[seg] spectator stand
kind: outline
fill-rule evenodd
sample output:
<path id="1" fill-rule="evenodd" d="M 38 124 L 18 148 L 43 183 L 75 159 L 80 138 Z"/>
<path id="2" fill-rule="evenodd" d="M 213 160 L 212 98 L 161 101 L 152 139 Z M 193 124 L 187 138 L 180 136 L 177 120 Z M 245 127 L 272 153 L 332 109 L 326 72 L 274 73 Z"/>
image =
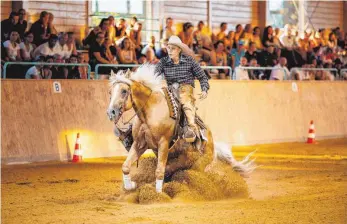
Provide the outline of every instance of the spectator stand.
<path id="1" fill-rule="evenodd" d="M 247 66 L 249 67 L 237 67 L 235 68 L 235 72 L 233 73 L 232 80 L 236 80 L 236 70 L 240 69 L 249 70 L 283 70 L 285 75 L 284 76 L 284 80 L 288 80 L 289 78 L 289 74 L 287 74 L 286 70 L 284 68 L 268 67 L 253 67 Z"/>
<path id="2" fill-rule="evenodd" d="M 95 73 L 94 75 L 95 79 L 99 79 L 99 73 L 98 75 L 99 67 L 104 67 L 121 68 L 134 68 L 139 67 L 142 65 L 140 64 L 97 64 L 95 67 Z M 228 69 L 229 71 L 229 75 L 231 78 L 232 74 L 232 68 L 229 66 L 201 66 L 201 68 L 205 70 L 206 69 Z"/>
<path id="3" fill-rule="evenodd" d="M 298 67 L 294 67 L 292 68 L 291 68 L 290 72 L 292 75 L 292 72 L 296 70 L 299 71 L 310 71 L 314 72 L 316 71 L 320 71 L 325 72 L 323 71 L 330 72 L 335 72 L 336 76 L 335 75 L 335 80 L 337 80 L 341 79 L 340 75 L 343 73 L 341 73 L 343 69 L 341 70 L 340 74 L 339 74 L 337 69 L 335 68 L 306 68 Z"/>
<path id="4" fill-rule="evenodd" d="M 143 23 L 143 27 L 147 27 L 141 30 L 144 34 L 148 32 L 151 34 L 154 33 L 158 33 L 155 36 L 156 39 L 160 38 L 160 29 L 151 29 L 147 28 L 148 24 L 147 22 L 151 23 L 151 25 L 149 26 L 160 27 L 160 19 L 158 18 L 149 18 L 143 17 L 145 18 L 139 17 L 137 17 L 138 22 L 142 22 Z M 111 13 L 110 13 L 106 15 L 99 15 L 93 14 L 89 16 L 92 18 L 97 18 L 101 20 L 102 18 L 106 18 L 108 16 L 112 16 L 116 19 L 122 19 L 120 18 L 127 19 L 131 19 L 134 17 L 132 16 L 126 16 L 114 15 Z M 143 40 L 145 41 L 140 42 L 144 45 L 148 44 L 147 38 L 148 40 L 150 36 L 146 34 Z M 129 34 L 131 27 L 128 25 L 126 30 L 128 34 Z M 158 24 L 157 26 L 153 25 L 153 21 L 157 22 Z M 87 28 L 91 29 L 95 27 L 94 26 L 90 26 Z M 154 42 L 159 45 L 160 41 L 159 41 Z"/>
<path id="5" fill-rule="evenodd" d="M 91 68 L 89 64 L 70 63 L 58 63 L 40 62 L 7 62 L 4 64 L 3 71 L 3 79 L 6 79 L 6 70 L 9 64 L 10 65 L 31 65 L 36 66 L 34 65 L 51 66 L 87 66 L 88 68 L 87 75 L 88 73 L 88 79 L 90 79 Z"/>

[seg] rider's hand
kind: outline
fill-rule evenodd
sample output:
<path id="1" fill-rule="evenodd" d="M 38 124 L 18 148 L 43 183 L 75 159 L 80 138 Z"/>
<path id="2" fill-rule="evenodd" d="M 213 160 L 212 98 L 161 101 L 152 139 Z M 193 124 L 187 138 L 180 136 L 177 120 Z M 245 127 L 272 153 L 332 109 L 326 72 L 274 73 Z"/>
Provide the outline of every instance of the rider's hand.
<path id="1" fill-rule="evenodd" d="M 208 94 L 207 93 L 206 91 L 202 91 L 199 98 L 200 99 L 202 100 L 206 98 Z"/>

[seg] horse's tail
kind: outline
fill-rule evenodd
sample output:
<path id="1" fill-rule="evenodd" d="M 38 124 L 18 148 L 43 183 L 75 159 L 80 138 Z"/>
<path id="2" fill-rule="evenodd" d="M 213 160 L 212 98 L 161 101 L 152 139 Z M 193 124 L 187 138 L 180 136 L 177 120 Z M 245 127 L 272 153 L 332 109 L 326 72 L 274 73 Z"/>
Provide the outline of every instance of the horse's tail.
<path id="1" fill-rule="evenodd" d="M 220 159 L 218 160 L 224 161 L 230 164 L 234 170 L 238 172 L 244 177 L 248 177 L 250 173 L 252 173 L 258 166 L 257 167 L 254 163 L 255 159 L 250 160 L 250 157 L 257 151 L 255 150 L 247 155 L 242 161 L 238 161 L 233 157 L 232 153 L 231 148 L 228 144 L 219 142 L 218 142 L 214 144 L 214 148 L 215 158 Z"/>

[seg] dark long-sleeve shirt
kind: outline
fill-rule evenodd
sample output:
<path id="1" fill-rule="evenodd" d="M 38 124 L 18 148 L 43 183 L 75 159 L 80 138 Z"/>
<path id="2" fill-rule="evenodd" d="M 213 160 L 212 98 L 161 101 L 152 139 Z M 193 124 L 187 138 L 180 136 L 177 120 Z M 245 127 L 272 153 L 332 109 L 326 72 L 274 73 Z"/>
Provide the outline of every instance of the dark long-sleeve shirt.
<path id="1" fill-rule="evenodd" d="M 30 29 L 30 32 L 32 32 L 34 36 L 34 38 L 33 43 L 37 46 L 38 46 L 46 42 L 48 42 L 48 39 L 42 39 L 41 35 L 42 36 L 44 34 L 49 34 L 50 32 L 50 31 L 49 27 L 45 27 L 40 20 L 39 20 L 32 24 L 32 25 Z"/>
<path id="2" fill-rule="evenodd" d="M 175 83 L 184 84 L 188 84 L 194 87 L 194 82 L 195 78 L 199 80 L 202 91 L 208 91 L 209 88 L 208 77 L 197 62 L 191 57 L 185 55 L 181 55 L 178 64 L 175 64 L 169 56 L 162 58 L 156 66 L 155 72 L 158 76 L 163 74 L 169 86 Z"/>

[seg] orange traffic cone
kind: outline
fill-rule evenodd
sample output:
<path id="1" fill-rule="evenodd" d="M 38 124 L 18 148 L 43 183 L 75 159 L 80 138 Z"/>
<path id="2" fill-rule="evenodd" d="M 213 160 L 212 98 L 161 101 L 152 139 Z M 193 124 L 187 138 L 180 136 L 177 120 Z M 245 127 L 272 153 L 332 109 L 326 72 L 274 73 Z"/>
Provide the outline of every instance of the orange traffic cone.
<path id="1" fill-rule="evenodd" d="M 310 144 L 315 143 L 315 129 L 314 124 L 312 119 L 310 123 L 310 127 L 309 129 L 307 143 Z"/>
<path id="2" fill-rule="evenodd" d="M 77 133 L 77 137 L 75 147 L 73 158 L 72 162 L 76 163 L 77 162 L 81 162 L 82 160 L 82 151 L 80 141 L 80 133 Z"/>

